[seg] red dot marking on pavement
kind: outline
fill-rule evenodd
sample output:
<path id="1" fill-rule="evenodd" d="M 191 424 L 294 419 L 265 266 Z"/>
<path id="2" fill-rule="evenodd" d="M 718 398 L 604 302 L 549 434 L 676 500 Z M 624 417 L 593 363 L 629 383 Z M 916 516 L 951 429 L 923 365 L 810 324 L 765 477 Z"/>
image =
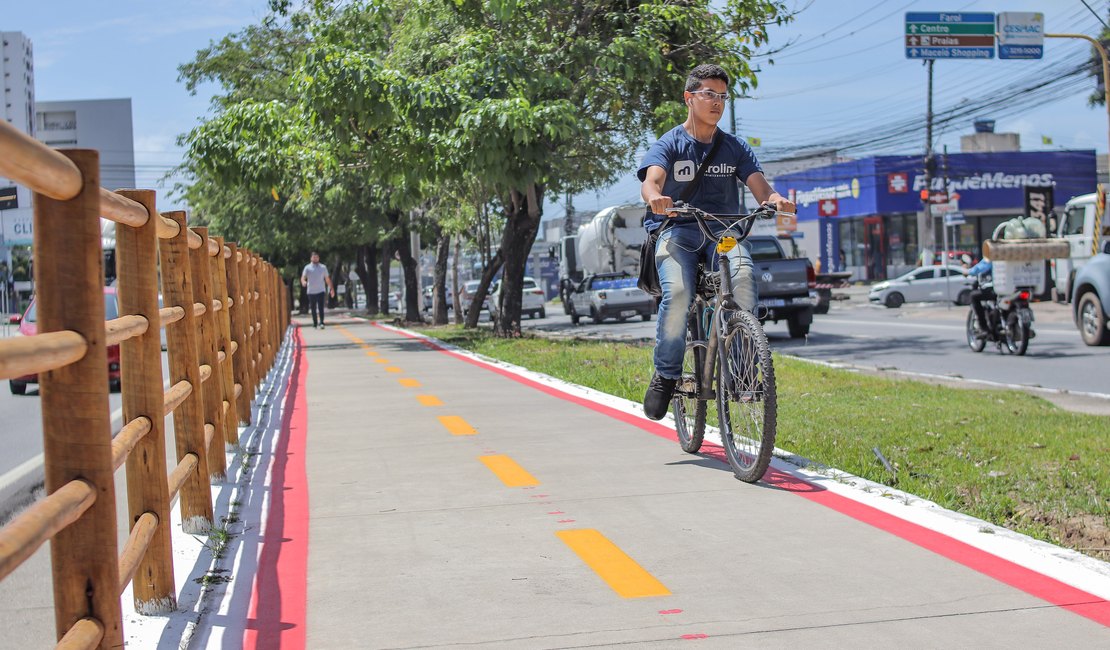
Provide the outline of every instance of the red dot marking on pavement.
<path id="1" fill-rule="evenodd" d="M 701 633 L 696 633 L 694 634 L 685 634 L 680 637 L 685 640 L 690 640 L 703 639 L 708 638 L 708 635 Z"/>
<path id="2" fill-rule="evenodd" d="M 659 614 L 665 615 L 682 613 L 684 611 L 681 609 L 670 609 L 668 610 L 659 610 Z"/>
<path id="3" fill-rule="evenodd" d="M 553 515 L 560 515 L 565 514 L 563 511 L 559 510 L 555 511 L 551 511 L 546 514 Z"/>
<path id="4" fill-rule="evenodd" d="M 546 498 L 551 495 L 543 494 L 539 494 L 535 495 L 531 495 L 530 498 Z"/>
<path id="5" fill-rule="evenodd" d="M 558 523 L 575 523 L 576 520 L 572 519 L 561 519 L 563 520 L 558 520 Z"/>

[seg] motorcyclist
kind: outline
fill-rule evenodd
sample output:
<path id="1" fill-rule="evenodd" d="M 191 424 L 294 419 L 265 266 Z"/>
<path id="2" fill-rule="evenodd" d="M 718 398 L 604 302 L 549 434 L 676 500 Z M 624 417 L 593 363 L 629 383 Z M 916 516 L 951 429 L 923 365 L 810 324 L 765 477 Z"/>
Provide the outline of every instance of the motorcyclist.
<path id="1" fill-rule="evenodd" d="M 982 331 L 996 334 L 995 324 L 987 321 L 983 305 L 984 301 L 997 299 L 997 295 L 993 287 L 993 278 L 992 274 L 993 264 L 989 258 L 984 258 L 968 270 L 968 276 L 977 278 L 977 283 L 970 295 L 971 305 Z"/>

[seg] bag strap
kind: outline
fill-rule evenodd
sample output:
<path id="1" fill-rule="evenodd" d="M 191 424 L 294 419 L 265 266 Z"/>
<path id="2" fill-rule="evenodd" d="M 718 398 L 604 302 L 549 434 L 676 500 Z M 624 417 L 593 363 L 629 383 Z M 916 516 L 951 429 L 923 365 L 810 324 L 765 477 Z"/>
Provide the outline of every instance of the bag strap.
<path id="1" fill-rule="evenodd" d="M 687 203 L 694 193 L 705 170 L 717 152 L 723 139 L 723 132 L 718 128 L 711 148 L 699 166 L 693 179 L 684 187 L 679 200 Z"/>

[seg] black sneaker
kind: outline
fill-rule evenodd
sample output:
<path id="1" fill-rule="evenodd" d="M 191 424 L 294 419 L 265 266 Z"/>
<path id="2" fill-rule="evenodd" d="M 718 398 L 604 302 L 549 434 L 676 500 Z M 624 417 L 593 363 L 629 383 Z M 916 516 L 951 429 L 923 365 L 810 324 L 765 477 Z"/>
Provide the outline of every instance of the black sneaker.
<path id="1" fill-rule="evenodd" d="M 660 420 L 665 416 L 673 396 L 677 380 L 662 377 L 656 373 L 652 378 L 644 398 L 644 412 L 649 419 Z"/>

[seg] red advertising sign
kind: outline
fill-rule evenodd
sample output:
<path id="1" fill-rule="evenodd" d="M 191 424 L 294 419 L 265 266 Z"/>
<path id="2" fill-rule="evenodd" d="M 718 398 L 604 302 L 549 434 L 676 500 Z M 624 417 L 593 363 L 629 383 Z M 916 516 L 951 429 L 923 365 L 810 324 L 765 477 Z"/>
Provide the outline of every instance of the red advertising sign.
<path id="1" fill-rule="evenodd" d="M 824 217 L 838 216 L 838 199 L 832 198 L 828 199 L 821 199 L 818 203 L 818 215 Z"/>
<path id="2" fill-rule="evenodd" d="M 907 193 L 909 190 L 909 180 L 908 173 L 902 172 L 888 174 L 888 193 Z"/>

